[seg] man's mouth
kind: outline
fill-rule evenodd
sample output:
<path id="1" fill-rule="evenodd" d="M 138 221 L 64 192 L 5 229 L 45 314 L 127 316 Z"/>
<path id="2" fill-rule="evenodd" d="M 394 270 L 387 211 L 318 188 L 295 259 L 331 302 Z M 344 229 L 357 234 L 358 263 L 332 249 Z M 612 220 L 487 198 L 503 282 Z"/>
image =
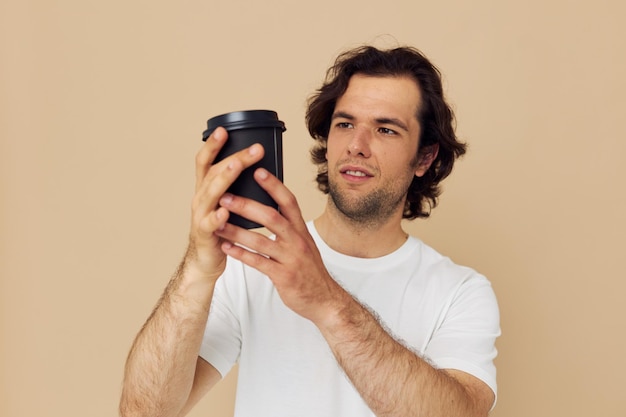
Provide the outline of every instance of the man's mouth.
<path id="1" fill-rule="evenodd" d="M 374 175 L 368 169 L 361 166 L 355 165 L 346 164 L 339 170 L 341 174 L 353 177 L 362 178 L 373 177 Z"/>
<path id="2" fill-rule="evenodd" d="M 368 176 L 367 174 L 361 171 L 351 170 L 347 170 L 343 173 L 353 176 L 360 177 L 364 177 Z"/>

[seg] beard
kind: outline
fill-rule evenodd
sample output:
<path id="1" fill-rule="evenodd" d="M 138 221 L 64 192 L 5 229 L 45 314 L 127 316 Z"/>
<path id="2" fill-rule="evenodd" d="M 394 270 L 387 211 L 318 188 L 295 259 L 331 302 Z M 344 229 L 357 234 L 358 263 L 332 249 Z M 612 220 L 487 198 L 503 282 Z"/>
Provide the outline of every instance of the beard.
<path id="1" fill-rule="evenodd" d="M 372 226 L 383 223 L 396 214 L 398 210 L 403 211 L 405 203 L 408 188 L 410 185 L 411 178 L 408 183 L 399 178 L 398 180 L 380 187 L 365 195 L 360 197 L 352 197 L 347 193 L 342 191 L 335 181 L 329 178 L 329 195 L 332 202 L 339 212 L 349 219 L 356 223 L 366 226 Z"/>

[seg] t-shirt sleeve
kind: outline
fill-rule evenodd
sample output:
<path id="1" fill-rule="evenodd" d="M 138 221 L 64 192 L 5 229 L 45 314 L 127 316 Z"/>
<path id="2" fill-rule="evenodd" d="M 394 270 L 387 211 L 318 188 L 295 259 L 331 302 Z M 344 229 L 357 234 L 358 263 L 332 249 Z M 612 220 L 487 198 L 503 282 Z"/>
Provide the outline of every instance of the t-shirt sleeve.
<path id="1" fill-rule="evenodd" d="M 244 273 L 243 266 L 239 263 L 229 258 L 224 274 L 218 279 L 215 288 L 208 319 L 200 349 L 199 356 L 216 368 L 220 373 L 224 377 L 238 360 L 241 349 L 241 327 L 237 312 L 236 303 L 237 297 L 241 297 L 241 292 L 236 288 L 243 285 Z"/>
<path id="2" fill-rule="evenodd" d="M 460 284 L 448 301 L 450 304 L 446 314 L 441 320 L 425 352 L 426 356 L 440 369 L 455 369 L 471 374 L 486 383 L 497 396 L 496 371 L 494 362 L 497 352 L 495 345 L 495 340 L 500 334 L 499 311 L 496 298 L 489 281 L 481 275 L 475 275 Z"/>

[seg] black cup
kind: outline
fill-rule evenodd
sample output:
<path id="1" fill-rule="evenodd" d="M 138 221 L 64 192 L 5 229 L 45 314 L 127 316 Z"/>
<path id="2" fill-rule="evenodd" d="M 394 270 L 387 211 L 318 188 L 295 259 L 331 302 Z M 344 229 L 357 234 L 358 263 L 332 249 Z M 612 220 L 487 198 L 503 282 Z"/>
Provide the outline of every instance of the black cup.
<path id="1" fill-rule="evenodd" d="M 202 140 L 206 141 L 213 131 L 218 127 L 224 127 L 228 132 L 228 138 L 225 144 L 218 154 L 215 161 L 216 163 L 230 155 L 246 148 L 255 143 L 260 143 L 265 150 L 264 157 L 260 161 L 243 171 L 227 191 L 233 194 L 252 199 L 264 204 L 278 209 L 277 203 L 271 198 L 267 192 L 260 187 L 253 177 L 254 170 L 261 167 L 265 168 L 283 182 L 282 134 L 286 129 L 284 123 L 279 120 L 276 112 L 268 110 L 248 110 L 228 113 L 211 118 L 207 123 L 207 130 L 204 131 Z M 244 218 L 231 212 L 229 223 L 248 229 L 262 227 L 262 225 Z"/>

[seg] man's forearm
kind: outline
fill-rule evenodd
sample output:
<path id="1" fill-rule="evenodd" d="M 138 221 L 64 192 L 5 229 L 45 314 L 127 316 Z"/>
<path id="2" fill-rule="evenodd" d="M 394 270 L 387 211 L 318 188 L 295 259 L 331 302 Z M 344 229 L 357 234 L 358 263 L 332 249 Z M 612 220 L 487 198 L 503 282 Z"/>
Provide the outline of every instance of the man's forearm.
<path id="1" fill-rule="evenodd" d="M 207 317 L 214 284 L 194 283 L 185 274 L 185 268 L 181 267 L 168 285 L 155 309 L 137 336 L 130 351 L 126 364 L 120 410 L 122 417 L 139 416 L 176 416 L 186 403 L 192 387 L 198 354 Z"/>
<path id="2" fill-rule="evenodd" d="M 380 417 L 403 416 L 417 416 L 440 417 L 456 416 L 471 417 L 482 415 L 476 404 L 463 386 L 444 371 L 436 369 L 424 360 L 391 337 L 378 321 L 373 314 L 350 297 L 350 301 L 325 325 L 319 327 L 330 346 L 338 362 L 370 408 Z"/>

